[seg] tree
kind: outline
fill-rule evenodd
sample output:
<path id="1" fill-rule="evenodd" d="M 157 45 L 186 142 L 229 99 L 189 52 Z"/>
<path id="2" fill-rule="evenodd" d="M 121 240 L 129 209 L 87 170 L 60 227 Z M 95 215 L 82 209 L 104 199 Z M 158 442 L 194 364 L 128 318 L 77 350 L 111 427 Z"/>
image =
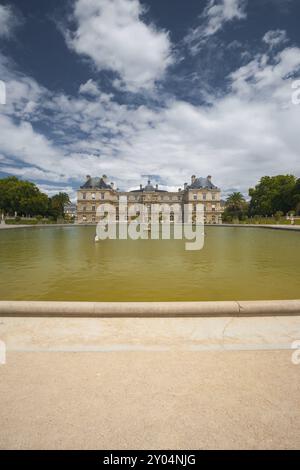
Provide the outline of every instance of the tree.
<path id="1" fill-rule="evenodd" d="M 41 192 L 35 184 L 28 181 L 20 180 L 15 176 L 0 179 L 0 216 L 2 214 L 14 216 L 16 212 L 18 216 L 41 216 L 39 217 L 50 216 L 56 219 L 64 216 L 64 205 L 71 202 L 67 193 L 61 192 L 49 199 L 47 195 Z"/>
<path id="2" fill-rule="evenodd" d="M 65 205 L 70 203 L 69 195 L 67 193 L 61 192 L 56 195 L 50 198 L 49 203 L 49 212 L 52 216 L 56 218 L 60 217 L 64 217 L 64 207 Z"/>
<path id="3" fill-rule="evenodd" d="M 293 209 L 295 210 L 295 214 L 298 215 L 300 215 L 300 177 L 296 182 L 293 190 L 292 197 Z"/>
<path id="4" fill-rule="evenodd" d="M 248 209 L 248 206 L 246 201 L 243 195 L 239 192 L 235 192 L 231 194 L 227 197 L 226 203 L 226 207 L 223 215 L 223 219 L 228 221 L 232 221 L 233 219 L 237 219 L 242 220 L 246 217 Z"/>
<path id="5" fill-rule="evenodd" d="M 48 210 L 48 197 L 39 190 L 36 185 L 30 182 L 20 180 L 15 177 L 9 177 L 0 180 L 0 210 L 6 214 L 11 215 L 15 215 L 15 213 L 25 216 L 46 215 Z"/>
<path id="6" fill-rule="evenodd" d="M 296 182 L 296 178 L 292 175 L 278 175 L 273 177 L 266 176 L 261 179 L 258 185 L 256 185 L 254 189 L 250 189 L 249 192 L 251 199 L 249 207 L 249 214 L 252 216 L 256 215 L 265 216 L 272 216 L 277 212 L 282 212 L 285 214 L 290 210 L 294 208 L 295 201 L 293 199 Z"/>

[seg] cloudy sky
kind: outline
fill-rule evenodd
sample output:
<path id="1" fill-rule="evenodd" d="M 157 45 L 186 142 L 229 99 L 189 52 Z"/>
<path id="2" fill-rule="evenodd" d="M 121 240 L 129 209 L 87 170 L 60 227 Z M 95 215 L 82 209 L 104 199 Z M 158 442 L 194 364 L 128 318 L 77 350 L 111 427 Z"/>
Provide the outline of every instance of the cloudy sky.
<path id="1" fill-rule="evenodd" d="M 74 198 L 76 188 L 84 181 L 87 174 L 95 176 L 106 174 L 121 190 L 136 187 L 150 175 L 153 181 L 169 188 L 178 188 L 194 174 L 201 176 L 213 175 L 213 182 L 222 188 L 224 196 L 235 190 L 245 193 L 264 175 L 292 173 L 300 177 L 299 123 L 300 105 L 292 104 L 293 82 L 300 78 L 300 0 L 5 0 L 0 0 L 0 79 L 6 85 L 6 104 L 0 104 L 0 177 L 15 175 L 35 182 L 49 194 L 66 189 Z"/>

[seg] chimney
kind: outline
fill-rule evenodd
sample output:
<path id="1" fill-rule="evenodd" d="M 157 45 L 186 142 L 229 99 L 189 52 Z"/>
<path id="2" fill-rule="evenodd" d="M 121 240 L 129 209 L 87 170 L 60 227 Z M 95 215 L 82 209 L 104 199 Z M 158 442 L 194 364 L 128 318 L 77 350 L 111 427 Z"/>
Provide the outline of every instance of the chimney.
<path id="1" fill-rule="evenodd" d="M 91 176 L 90 175 L 86 175 L 86 179 L 88 182 L 91 178 Z"/>
<path id="2" fill-rule="evenodd" d="M 187 183 L 184 183 L 184 190 L 186 190 L 188 185 Z"/>
<path id="3" fill-rule="evenodd" d="M 112 188 L 113 190 L 114 188 L 114 182 L 111 182 L 110 184 Z"/>
<path id="4" fill-rule="evenodd" d="M 191 183 L 193 184 L 195 182 L 196 178 L 195 174 L 194 176 L 193 174 L 191 178 Z"/>
<path id="5" fill-rule="evenodd" d="M 158 184 L 156 184 L 156 190 L 158 190 Z"/>
<path id="6" fill-rule="evenodd" d="M 106 184 L 107 180 L 107 176 L 104 174 L 102 177 L 103 180 Z"/>
<path id="7" fill-rule="evenodd" d="M 143 188 L 142 184 L 140 184 L 140 190 L 144 189 Z"/>
<path id="8" fill-rule="evenodd" d="M 207 178 L 208 181 L 211 181 L 212 177 L 211 175 L 208 175 Z"/>
<path id="9" fill-rule="evenodd" d="M 179 187 L 178 192 L 181 192 L 183 190 L 180 188 Z"/>

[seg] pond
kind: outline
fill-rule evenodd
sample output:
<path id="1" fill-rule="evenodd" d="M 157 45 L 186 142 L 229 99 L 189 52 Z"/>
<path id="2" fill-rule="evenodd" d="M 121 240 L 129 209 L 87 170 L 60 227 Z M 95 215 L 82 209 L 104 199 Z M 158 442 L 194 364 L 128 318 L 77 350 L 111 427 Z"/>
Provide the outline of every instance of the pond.
<path id="1" fill-rule="evenodd" d="M 200 251 L 185 251 L 185 241 L 176 240 L 107 240 L 94 243 L 95 227 L 62 227 L 0 230 L 0 300 L 110 301 L 186 301 L 231 300 L 295 299 L 300 297 L 300 233 L 273 230 L 227 227 L 205 227 L 205 247 Z"/>

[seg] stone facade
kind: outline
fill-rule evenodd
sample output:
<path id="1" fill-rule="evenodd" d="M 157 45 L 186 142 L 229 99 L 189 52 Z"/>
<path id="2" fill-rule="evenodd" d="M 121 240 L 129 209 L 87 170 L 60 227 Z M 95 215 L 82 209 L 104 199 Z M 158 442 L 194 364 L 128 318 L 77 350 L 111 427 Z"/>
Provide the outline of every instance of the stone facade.
<path id="1" fill-rule="evenodd" d="M 166 191 L 159 189 L 158 185 L 153 186 L 149 180 L 146 186 L 140 185 L 139 189 L 127 192 L 119 191 L 113 184 L 108 182 L 107 178 L 104 174 L 101 178 L 94 178 L 87 176 L 86 182 L 82 185 L 78 191 L 77 200 L 77 221 L 81 224 L 90 224 L 97 223 L 97 209 L 100 204 L 113 204 L 116 208 L 116 213 L 118 214 L 119 201 L 121 196 L 127 196 L 128 207 L 138 204 L 148 205 L 149 210 L 152 204 L 165 204 L 170 206 L 171 218 L 172 216 L 172 206 L 178 204 L 183 207 L 184 204 L 191 204 L 195 207 L 198 202 L 204 204 L 205 216 L 205 222 L 208 224 L 221 224 L 223 208 L 221 205 L 221 190 L 213 184 L 210 175 L 206 178 L 199 178 L 192 176 L 190 184 L 185 183 L 183 188 L 179 188 L 177 192 Z"/>

